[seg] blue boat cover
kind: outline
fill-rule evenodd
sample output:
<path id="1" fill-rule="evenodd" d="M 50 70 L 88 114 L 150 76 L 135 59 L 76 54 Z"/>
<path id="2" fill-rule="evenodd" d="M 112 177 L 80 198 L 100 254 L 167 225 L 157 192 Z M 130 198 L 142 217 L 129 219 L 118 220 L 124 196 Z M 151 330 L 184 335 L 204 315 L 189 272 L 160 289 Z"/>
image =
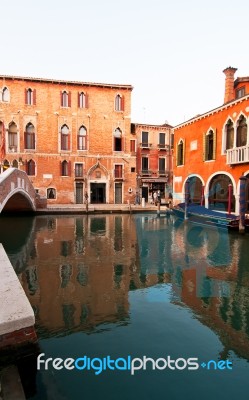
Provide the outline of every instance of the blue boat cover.
<path id="1" fill-rule="evenodd" d="M 200 215 L 206 215 L 211 217 L 222 218 L 232 220 L 238 219 L 239 218 L 238 216 L 233 214 L 229 214 L 225 212 L 224 213 L 222 212 L 210 210 L 202 206 L 195 204 L 189 204 L 187 207 L 187 212 L 192 213 L 194 213 Z M 185 208 L 185 203 L 181 203 L 177 206 L 184 210 Z"/>

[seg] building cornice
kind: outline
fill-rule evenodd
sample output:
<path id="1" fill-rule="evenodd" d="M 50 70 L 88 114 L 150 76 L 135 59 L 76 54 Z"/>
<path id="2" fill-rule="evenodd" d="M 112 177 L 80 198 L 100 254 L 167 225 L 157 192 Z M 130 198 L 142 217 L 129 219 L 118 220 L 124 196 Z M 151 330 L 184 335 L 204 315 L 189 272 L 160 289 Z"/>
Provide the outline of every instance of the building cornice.
<path id="1" fill-rule="evenodd" d="M 0 79 L 7 80 L 15 80 L 33 82 L 49 83 L 56 84 L 64 85 L 81 86 L 98 87 L 116 89 L 120 89 L 133 90 L 133 89 L 132 85 L 120 84 L 113 84 L 103 83 L 89 82 L 75 81 L 63 80 L 51 79 L 47 78 L 25 77 L 16 76 L 4 75 L 0 75 Z"/>
<path id="2" fill-rule="evenodd" d="M 200 114 L 193 118 L 185 122 L 175 126 L 175 127 L 172 129 L 177 130 L 185 126 L 190 125 L 200 120 L 208 117 L 212 115 L 216 114 L 237 104 L 242 103 L 245 101 L 249 100 L 249 95 L 247 95 L 245 96 L 227 103 L 217 108 L 211 110 L 203 114 Z"/>

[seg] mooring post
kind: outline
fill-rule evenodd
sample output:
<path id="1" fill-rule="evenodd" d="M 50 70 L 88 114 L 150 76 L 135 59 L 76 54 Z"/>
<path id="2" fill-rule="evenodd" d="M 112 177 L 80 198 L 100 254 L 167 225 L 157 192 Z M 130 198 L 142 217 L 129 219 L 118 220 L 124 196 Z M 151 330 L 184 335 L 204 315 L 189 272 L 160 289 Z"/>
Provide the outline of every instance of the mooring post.
<path id="1" fill-rule="evenodd" d="M 244 176 L 242 176 L 238 179 L 240 179 L 240 192 L 239 196 L 240 210 L 239 230 L 240 233 L 244 233 L 245 231 L 245 220 L 246 202 L 246 182 L 247 178 Z"/>
<path id="2" fill-rule="evenodd" d="M 204 204 L 204 199 L 205 201 L 204 195 L 204 191 L 205 187 L 206 186 L 202 185 L 201 192 L 201 206 L 205 205 Z"/>
<path id="3" fill-rule="evenodd" d="M 232 184 L 229 184 L 228 187 L 228 214 L 231 214 L 231 210 L 232 196 Z"/>
<path id="4" fill-rule="evenodd" d="M 186 220 L 188 219 L 187 210 L 190 198 L 190 193 L 189 188 L 190 182 L 189 178 L 188 178 L 185 183 L 185 210 L 184 219 Z"/>

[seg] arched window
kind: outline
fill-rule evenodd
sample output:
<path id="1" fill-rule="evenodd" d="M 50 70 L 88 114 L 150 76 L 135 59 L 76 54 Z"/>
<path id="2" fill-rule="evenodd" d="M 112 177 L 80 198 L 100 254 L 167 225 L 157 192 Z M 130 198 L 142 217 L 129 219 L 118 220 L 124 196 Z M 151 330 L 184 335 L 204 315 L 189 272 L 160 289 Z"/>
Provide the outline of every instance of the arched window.
<path id="1" fill-rule="evenodd" d="M 61 150 L 70 150 L 70 140 L 69 129 L 67 125 L 65 123 L 61 128 Z"/>
<path id="2" fill-rule="evenodd" d="M 61 92 L 61 106 L 64 107 L 71 107 L 71 92 L 68 92 L 65 90 Z"/>
<path id="3" fill-rule="evenodd" d="M 184 141 L 182 140 L 180 140 L 177 146 L 177 166 L 179 166 L 184 164 Z"/>
<path id="4" fill-rule="evenodd" d="M 55 199 L 56 197 L 56 189 L 52 188 L 48 188 L 47 191 L 47 199 Z"/>
<path id="5" fill-rule="evenodd" d="M 115 111 L 123 111 L 124 109 L 124 97 L 122 97 L 122 96 L 118 94 L 117 96 L 116 94 L 115 101 Z"/>
<path id="6" fill-rule="evenodd" d="M 212 160 L 213 160 L 214 144 L 214 134 L 212 130 L 210 130 L 206 136 L 205 134 L 205 161 Z"/>
<path id="7" fill-rule="evenodd" d="M 2 93 L 2 101 L 5 102 L 9 102 L 10 100 L 10 93 L 8 88 L 6 87 L 4 87 Z"/>
<path id="8" fill-rule="evenodd" d="M 245 117 L 242 115 L 241 115 L 238 122 L 237 128 L 236 143 L 236 147 L 241 147 L 246 145 L 247 143 L 247 125 Z"/>
<path id="9" fill-rule="evenodd" d="M 79 129 L 78 134 L 77 149 L 80 150 L 86 150 L 87 148 L 87 131 L 85 127 L 83 126 L 82 125 Z"/>
<path id="10" fill-rule="evenodd" d="M 120 129 L 121 128 L 116 128 L 114 132 L 114 151 L 122 151 L 122 133 Z"/>
<path id="11" fill-rule="evenodd" d="M 35 163 L 32 159 L 28 161 L 26 165 L 26 171 L 27 175 L 29 175 L 34 176 L 35 174 Z"/>
<path id="12" fill-rule="evenodd" d="M 11 152 L 17 152 L 17 143 L 18 145 L 17 136 L 17 126 L 13 121 L 11 124 L 10 122 L 8 133 L 8 151 Z"/>
<path id="13" fill-rule="evenodd" d="M 25 149 L 35 149 L 35 131 L 34 127 L 32 123 L 28 123 L 26 126 L 24 134 L 24 143 Z"/>
<path id="14" fill-rule="evenodd" d="M 25 104 L 28 105 L 35 105 L 36 103 L 36 91 L 35 89 L 27 88 L 29 89 L 25 89 Z"/>
<path id="15" fill-rule="evenodd" d="M 88 108 L 88 98 L 87 94 L 83 93 L 85 92 L 81 92 L 79 93 L 78 94 L 78 107 L 81 108 Z"/>
<path id="16" fill-rule="evenodd" d="M 3 171 L 4 171 L 10 167 L 10 165 L 9 161 L 5 159 L 3 163 Z"/>
<path id="17" fill-rule="evenodd" d="M 69 160 L 69 162 L 65 160 L 61 162 L 61 176 L 70 176 L 71 174 L 71 164 Z"/>
<path id="18" fill-rule="evenodd" d="M 226 146 L 226 150 L 231 149 L 233 148 L 234 144 L 234 127 L 233 123 L 231 119 L 230 118 L 225 127 Z"/>
<path id="19" fill-rule="evenodd" d="M 18 162 L 15 158 L 12 162 L 12 167 L 14 168 L 18 168 Z"/>

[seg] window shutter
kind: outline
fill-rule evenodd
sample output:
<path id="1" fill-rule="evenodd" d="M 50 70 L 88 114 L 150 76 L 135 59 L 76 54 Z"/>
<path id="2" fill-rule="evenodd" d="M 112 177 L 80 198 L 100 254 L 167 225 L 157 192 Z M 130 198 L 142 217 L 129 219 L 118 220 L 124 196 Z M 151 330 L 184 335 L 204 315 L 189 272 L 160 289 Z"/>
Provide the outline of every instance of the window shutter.
<path id="1" fill-rule="evenodd" d="M 78 92 L 78 108 L 80 108 L 80 92 Z"/>
<path id="2" fill-rule="evenodd" d="M 70 150 L 70 141 L 71 135 L 72 134 L 68 133 L 67 140 L 68 141 L 67 146 L 67 150 Z"/>
<path id="3" fill-rule="evenodd" d="M 178 166 L 179 154 L 179 142 L 177 145 L 176 158 L 176 166 Z"/>
<path id="4" fill-rule="evenodd" d="M 36 89 L 34 89 L 33 92 L 33 105 L 36 105 Z"/>
<path id="5" fill-rule="evenodd" d="M 27 132 L 24 132 L 24 148 L 27 149 Z"/>
<path id="6" fill-rule="evenodd" d="M 186 140 L 184 138 L 183 143 L 183 158 L 182 156 L 183 163 L 181 164 L 185 165 L 185 144 Z"/>
<path id="7" fill-rule="evenodd" d="M 203 161 L 206 161 L 206 155 L 207 143 L 207 139 L 205 131 L 203 134 Z"/>
<path id="8" fill-rule="evenodd" d="M 213 160 L 217 159 L 216 158 L 216 150 L 217 134 L 217 129 L 214 129 L 213 132 Z"/>
<path id="9" fill-rule="evenodd" d="M 88 106 L 89 100 L 88 102 L 89 98 L 88 100 L 88 95 L 86 92 L 85 97 L 85 108 L 88 108 Z"/>
<path id="10" fill-rule="evenodd" d="M 69 90 L 68 95 L 68 107 L 71 107 L 71 93 Z"/>
<path id="11" fill-rule="evenodd" d="M 124 111 L 125 99 L 123 95 L 121 98 L 121 111 Z"/>
<path id="12" fill-rule="evenodd" d="M 68 176 L 71 176 L 71 161 L 68 161 Z"/>
<path id="13" fill-rule="evenodd" d="M 62 108 L 63 106 L 63 93 L 61 90 L 60 95 L 60 102 Z"/>
<path id="14" fill-rule="evenodd" d="M 26 106 L 28 103 L 27 94 L 27 90 L 25 87 L 24 92 L 25 102 Z"/>

